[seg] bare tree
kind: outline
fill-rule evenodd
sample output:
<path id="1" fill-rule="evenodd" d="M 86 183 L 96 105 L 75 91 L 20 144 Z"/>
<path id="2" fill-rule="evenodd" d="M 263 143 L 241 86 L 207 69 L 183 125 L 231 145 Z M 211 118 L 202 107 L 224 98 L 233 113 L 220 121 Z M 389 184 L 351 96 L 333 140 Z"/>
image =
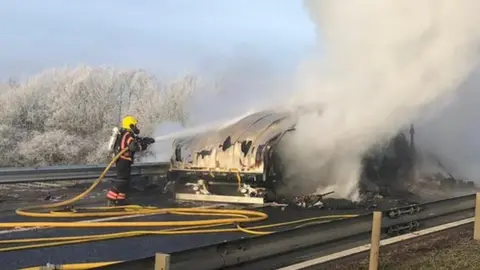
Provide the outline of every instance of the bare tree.
<path id="1" fill-rule="evenodd" d="M 161 121 L 185 123 L 188 117 L 185 105 L 197 88 L 197 78 L 190 74 L 183 76 L 171 83 L 162 83 L 154 76 L 143 70 L 126 70 L 103 66 L 99 67 L 80 66 L 73 68 L 66 68 L 45 70 L 23 82 L 0 84 L 0 130 L 1 140 L 0 150 L 7 150 L 2 152 L 0 166 L 28 166 L 83 163 L 95 163 L 108 161 L 105 145 L 112 127 L 118 125 L 121 118 L 127 114 L 133 114 L 140 119 L 143 134 L 149 135 Z"/>

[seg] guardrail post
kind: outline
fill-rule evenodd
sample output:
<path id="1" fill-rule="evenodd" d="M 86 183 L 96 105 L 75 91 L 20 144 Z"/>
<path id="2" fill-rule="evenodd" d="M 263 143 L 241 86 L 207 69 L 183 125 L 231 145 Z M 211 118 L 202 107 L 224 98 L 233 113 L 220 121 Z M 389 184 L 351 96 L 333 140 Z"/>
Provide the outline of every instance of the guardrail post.
<path id="1" fill-rule="evenodd" d="M 382 212 L 380 211 L 375 211 L 373 214 L 372 232 L 371 235 L 371 246 L 370 251 L 369 270 L 378 270 L 379 252 L 380 241 L 381 231 L 381 224 Z"/>
<path id="2" fill-rule="evenodd" d="M 474 240 L 480 240 L 480 192 L 478 192 L 477 191 L 476 196 L 475 214 L 474 219 Z"/>
<path id="3" fill-rule="evenodd" d="M 160 253 L 156 253 L 155 258 L 155 270 L 169 270 L 170 268 L 170 255 L 168 254 Z"/>

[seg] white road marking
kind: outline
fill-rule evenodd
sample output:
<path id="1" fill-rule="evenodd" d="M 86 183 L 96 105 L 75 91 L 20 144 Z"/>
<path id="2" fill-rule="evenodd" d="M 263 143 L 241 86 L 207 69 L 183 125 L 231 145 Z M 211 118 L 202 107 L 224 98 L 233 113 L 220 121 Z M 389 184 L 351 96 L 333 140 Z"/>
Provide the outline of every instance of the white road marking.
<path id="1" fill-rule="evenodd" d="M 141 217 L 157 215 L 159 214 L 155 213 L 153 214 L 142 214 L 126 216 L 112 217 L 97 219 L 88 220 L 74 221 L 73 223 L 85 222 L 90 223 L 107 221 L 118 220 L 133 218 L 137 217 Z M 30 227 L 28 228 L 19 228 L 7 230 L 0 231 L 0 234 L 5 234 L 21 232 L 37 230 L 44 229 L 48 229 L 51 227 Z M 223 206 L 225 206 L 225 204 L 214 204 L 216 205 L 211 205 L 196 207 L 199 208 L 213 208 Z"/>
<path id="2" fill-rule="evenodd" d="M 370 243 L 365 245 L 357 246 L 357 247 L 342 251 L 329 255 L 317 258 L 288 266 L 281 268 L 276 269 L 278 270 L 296 270 L 314 266 L 323 263 L 344 257 L 350 256 L 362 252 L 370 250 Z M 466 219 L 441 225 L 434 227 L 394 237 L 382 240 L 381 239 L 380 246 L 384 246 L 395 243 L 422 236 L 437 232 L 456 227 L 470 223 L 474 221 L 474 217 Z"/>

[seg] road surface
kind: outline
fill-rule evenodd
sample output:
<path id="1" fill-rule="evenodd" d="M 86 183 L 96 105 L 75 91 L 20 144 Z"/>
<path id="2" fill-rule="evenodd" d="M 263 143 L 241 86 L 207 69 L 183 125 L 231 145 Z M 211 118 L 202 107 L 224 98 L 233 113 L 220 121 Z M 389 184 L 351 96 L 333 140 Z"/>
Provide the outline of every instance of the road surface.
<path id="1" fill-rule="evenodd" d="M 66 264 L 88 262 L 120 261 L 137 259 L 151 256 L 158 252 L 168 253 L 201 246 L 237 239 L 241 237 L 252 237 L 252 235 L 240 233 L 217 233 L 189 235 L 178 235 L 144 236 L 54 247 L 14 251 L 0 252 L 0 260 L 3 264 L 2 269 L 14 269 L 49 264 Z M 14 210 L 22 206 L 49 203 L 45 198 L 64 200 L 81 193 L 89 185 L 62 185 L 58 184 L 42 185 L 35 186 L 11 185 L 0 188 L 0 222 L 43 221 L 51 220 L 58 221 L 60 219 L 46 219 L 22 217 L 15 214 Z M 269 215 L 268 220 L 261 223 L 265 224 L 288 221 L 317 216 L 346 213 L 351 214 L 369 212 L 373 209 L 336 209 L 332 210 L 320 209 L 301 209 L 289 206 L 285 208 L 277 207 L 267 207 L 254 210 L 263 211 Z M 8 229 L 0 229 L 0 240 L 24 238 L 51 237 L 98 234 L 134 230 L 134 228 L 112 228 L 62 229 L 55 228 L 24 231 Z M 156 190 L 149 192 L 138 192 L 132 195 L 132 200 L 143 205 L 155 205 L 161 207 L 179 207 L 179 205 L 174 203 Z M 107 186 L 102 185 L 77 205 L 100 206 L 104 204 L 104 194 Z M 199 219 L 199 217 L 157 215 L 128 219 L 124 221 L 146 221 Z M 384 208 L 394 207 L 398 204 L 399 200 L 383 200 L 380 206 Z M 292 228 L 300 224 L 278 228 L 277 230 Z M 188 207 L 182 204 L 180 207 Z M 7 245 L 1 245 L 2 249 Z"/>

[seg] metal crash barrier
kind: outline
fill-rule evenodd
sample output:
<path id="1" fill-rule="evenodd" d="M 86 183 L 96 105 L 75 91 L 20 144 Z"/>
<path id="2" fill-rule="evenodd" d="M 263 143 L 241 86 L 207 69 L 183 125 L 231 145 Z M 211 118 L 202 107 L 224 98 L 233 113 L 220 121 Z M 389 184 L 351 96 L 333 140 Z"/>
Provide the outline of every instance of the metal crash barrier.
<path id="1" fill-rule="evenodd" d="M 331 254 L 371 242 L 372 226 L 372 220 L 375 222 L 381 236 L 375 238 L 375 240 L 386 239 L 423 228 L 427 228 L 472 217 L 474 216 L 476 199 L 475 194 L 428 203 L 409 205 L 404 207 L 385 210 L 380 215 L 372 213 L 346 219 L 302 227 L 266 235 L 220 243 L 172 253 L 166 254 L 160 252 L 151 257 L 114 264 L 96 268 L 97 269 L 138 269 L 189 270 L 194 269 L 201 270 L 234 268 L 239 269 L 274 269 Z"/>
<path id="2" fill-rule="evenodd" d="M 97 179 L 105 168 L 107 164 L 101 164 L 99 165 L 86 165 L 64 166 L 56 166 L 36 168 L 0 168 L 0 184 L 11 184 L 35 182 L 60 181 Z M 146 176 L 165 175 L 169 168 L 169 163 L 140 163 L 132 165 L 131 177 L 140 176 Z M 112 169 L 105 176 L 111 178 L 116 176 L 116 170 Z"/>

